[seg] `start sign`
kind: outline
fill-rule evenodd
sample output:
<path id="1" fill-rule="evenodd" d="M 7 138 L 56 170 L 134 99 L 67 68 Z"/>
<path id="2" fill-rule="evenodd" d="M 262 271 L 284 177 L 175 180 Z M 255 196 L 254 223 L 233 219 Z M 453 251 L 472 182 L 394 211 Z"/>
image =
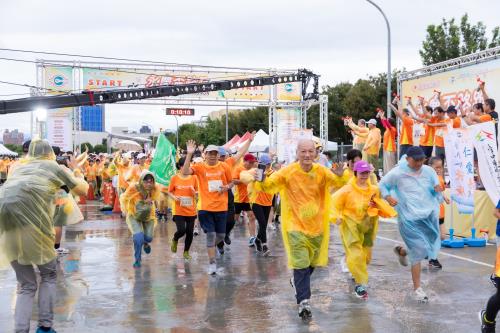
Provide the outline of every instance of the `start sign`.
<path id="1" fill-rule="evenodd" d="M 167 108 L 166 111 L 166 115 L 187 116 L 194 116 L 194 109 L 190 108 Z"/>

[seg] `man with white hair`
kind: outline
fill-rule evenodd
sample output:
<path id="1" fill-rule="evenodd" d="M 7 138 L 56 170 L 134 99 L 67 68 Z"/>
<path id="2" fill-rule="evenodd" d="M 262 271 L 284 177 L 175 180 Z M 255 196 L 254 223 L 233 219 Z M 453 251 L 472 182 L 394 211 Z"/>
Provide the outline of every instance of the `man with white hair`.
<path id="1" fill-rule="evenodd" d="M 295 289 L 299 316 L 304 320 L 310 320 L 312 316 L 309 300 L 311 296 L 310 277 L 315 267 L 328 265 L 328 258 L 330 193 L 330 188 L 334 186 L 335 178 L 332 172 L 327 168 L 315 162 L 316 154 L 315 143 L 311 140 L 300 140 L 297 146 L 297 161 L 279 170 L 261 182 L 257 181 L 253 184 L 256 190 L 271 193 L 279 192 L 281 200 L 282 230 L 283 241 L 288 257 L 288 265 L 293 271 L 293 276 L 290 282 Z"/>

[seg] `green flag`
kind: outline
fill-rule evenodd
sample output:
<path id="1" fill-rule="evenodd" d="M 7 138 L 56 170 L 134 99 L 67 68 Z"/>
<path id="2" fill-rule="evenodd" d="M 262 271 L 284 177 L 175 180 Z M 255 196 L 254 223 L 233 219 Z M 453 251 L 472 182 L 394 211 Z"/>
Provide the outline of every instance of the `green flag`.
<path id="1" fill-rule="evenodd" d="M 166 135 L 161 134 L 158 139 L 155 154 L 149 169 L 155 176 L 156 182 L 165 186 L 169 185 L 171 177 L 176 174 L 176 151 L 175 146 L 164 136 Z"/>

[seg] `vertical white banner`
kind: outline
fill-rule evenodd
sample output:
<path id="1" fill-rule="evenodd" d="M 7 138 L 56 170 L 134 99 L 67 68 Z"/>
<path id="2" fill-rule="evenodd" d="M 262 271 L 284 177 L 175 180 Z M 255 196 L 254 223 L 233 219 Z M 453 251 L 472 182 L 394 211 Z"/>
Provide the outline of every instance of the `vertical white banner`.
<path id="1" fill-rule="evenodd" d="M 447 132 L 444 136 L 446 159 L 450 178 L 451 196 L 452 200 L 457 203 L 457 207 L 460 214 L 472 214 L 474 210 L 474 192 L 475 188 L 473 156 L 473 145 L 470 131 L 467 129 L 455 129 Z"/>
<path id="2" fill-rule="evenodd" d="M 52 146 L 56 146 L 60 148 L 65 151 L 73 151 L 72 140 L 72 123 L 71 118 L 67 117 L 47 117 L 47 139 Z"/>
<path id="3" fill-rule="evenodd" d="M 296 143 L 294 140 L 294 131 L 300 129 L 300 108 L 290 108 L 288 109 L 277 109 L 276 112 L 278 118 L 277 141 L 277 153 L 279 161 L 283 161 L 287 164 L 294 162 L 295 158 Z"/>
<path id="4" fill-rule="evenodd" d="M 495 131 L 495 124 L 490 121 L 470 126 L 469 128 L 475 148 L 477 152 L 479 175 L 487 193 L 495 207 L 500 199 L 500 171 L 498 157 L 498 152 Z"/>

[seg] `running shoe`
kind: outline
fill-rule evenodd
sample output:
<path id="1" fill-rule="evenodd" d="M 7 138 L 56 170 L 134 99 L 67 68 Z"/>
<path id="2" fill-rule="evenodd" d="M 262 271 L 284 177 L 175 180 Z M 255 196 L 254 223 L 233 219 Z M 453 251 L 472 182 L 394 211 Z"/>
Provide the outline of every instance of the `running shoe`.
<path id="1" fill-rule="evenodd" d="M 255 238 L 254 241 L 255 247 L 257 252 L 262 253 L 263 249 L 261 240 L 257 238 Z"/>
<path id="2" fill-rule="evenodd" d="M 191 260 L 192 258 L 189 253 L 188 251 L 184 251 L 183 254 L 184 259 L 187 260 Z"/>
<path id="3" fill-rule="evenodd" d="M 440 269 L 442 269 L 442 266 L 440 262 L 436 259 L 433 259 L 429 260 L 429 268 Z"/>
<path id="4" fill-rule="evenodd" d="M 138 260 L 136 260 L 133 265 L 134 268 L 140 268 L 141 266 L 141 262 Z"/>
<path id="5" fill-rule="evenodd" d="M 398 245 L 399 246 L 394 247 L 393 251 L 398 257 L 399 263 L 403 266 L 408 266 L 408 262 L 407 255 L 401 255 L 401 250 L 405 249 L 403 247 Z"/>
<path id="6" fill-rule="evenodd" d="M 277 230 L 276 224 L 275 223 L 271 223 L 270 228 L 270 229 L 274 231 Z"/>
<path id="7" fill-rule="evenodd" d="M 38 327 L 36 331 L 36 333 L 58 333 L 52 328 L 51 328 L 47 331 L 45 331 L 40 327 Z"/>
<path id="8" fill-rule="evenodd" d="M 496 323 L 495 321 L 491 322 L 488 322 L 485 317 L 485 310 L 481 310 L 478 315 L 479 315 L 479 319 L 481 323 L 481 332 L 484 333 L 495 333 L 495 329 Z"/>
<path id="9" fill-rule="evenodd" d="M 253 236 L 249 238 L 249 245 L 247 246 L 251 247 L 254 247 L 255 245 L 255 241 L 256 237 Z"/>
<path id="10" fill-rule="evenodd" d="M 199 234 L 199 227 L 197 226 L 195 226 L 193 234 L 194 236 L 198 236 Z"/>
<path id="11" fill-rule="evenodd" d="M 231 240 L 229 236 L 230 235 L 226 235 L 224 239 L 224 241 L 227 245 L 231 245 Z"/>
<path id="12" fill-rule="evenodd" d="M 495 288 L 498 288 L 500 280 L 500 277 L 497 277 L 495 274 L 491 274 L 489 280 L 490 278 L 490 281 L 493 285 Z"/>
<path id="13" fill-rule="evenodd" d="M 267 245 L 268 244 L 263 244 L 262 247 L 262 255 L 264 256 L 268 256 L 270 253 L 270 251 Z"/>
<path id="14" fill-rule="evenodd" d="M 146 254 L 150 254 L 151 252 L 151 247 L 148 243 L 144 243 L 143 247 L 144 251 Z"/>
<path id="15" fill-rule="evenodd" d="M 364 300 L 368 299 L 368 294 L 366 288 L 362 285 L 356 285 L 354 291 L 354 292 L 357 298 L 364 299 Z"/>
<path id="16" fill-rule="evenodd" d="M 56 249 L 57 254 L 60 255 L 64 255 L 69 253 L 69 250 L 64 248 L 59 247 L 61 248 Z"/>
<path id="17" fill-rule="evenodd" d="M 177 249 L 178 241 L 177 241 L 173 239 L 172 238 L 171 247 L 171 252 L 176 253 L 177 251 Z"/>
<path id="18" fill-rule="evenodd" d="M 308 298 L 307 300 L 306 298 L 305 300 L 301 301 L 298 308 L 298 314 L 300 318 L 304 321 L 309 321 L 312 317 L 312 313 Z"/>
<path id="19" fill-rule="evenodd" d="M 425 293 L 421 287 L 420 287 L 414 291 L 414 299 L 419 302 L 422 303 L 427 303 L 429 299 L 428 298 L 427 294 Z"/>
<path id="20" fill-rule="evenodd" d="M 216 263 L 212 263 L 214 264 L 209 264 L 208 269 L 208 274 L 211 275 L 215 275 L 217 271 Z"/>

